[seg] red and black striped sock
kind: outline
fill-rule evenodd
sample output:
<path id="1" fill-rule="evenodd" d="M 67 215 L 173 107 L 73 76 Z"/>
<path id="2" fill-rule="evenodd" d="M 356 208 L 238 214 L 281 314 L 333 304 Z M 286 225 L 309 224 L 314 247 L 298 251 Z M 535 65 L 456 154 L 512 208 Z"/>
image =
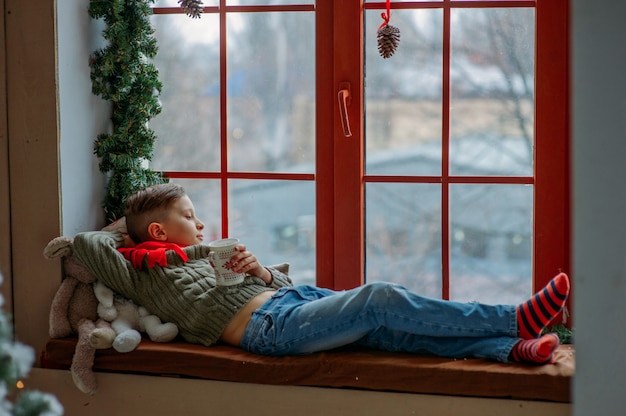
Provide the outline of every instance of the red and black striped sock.
<path id="1" fill-rule="evenodd" d="M 527 301 L 521 304 L 517 308 L 517 316 L 519 336 L 524 339 L 535 339 L 540 335 L 545 326 L 557 316 L 563 308 L 567 299 L 570 288 L 569 277 L 564 273 L 560 273 L 549 282 L 546 286 Z"/>
<path id="2" fill-rule="evenodd" d="M 548 333 L 537 339 L 525 340 L 520 340 L 512 349 L 509 357 L 511 361 L 524 363 L 539 364 L 546 364 L 551 362 L 553 358 L 553 353 L 560 344 L 558 336 L 553 333 Z"/>

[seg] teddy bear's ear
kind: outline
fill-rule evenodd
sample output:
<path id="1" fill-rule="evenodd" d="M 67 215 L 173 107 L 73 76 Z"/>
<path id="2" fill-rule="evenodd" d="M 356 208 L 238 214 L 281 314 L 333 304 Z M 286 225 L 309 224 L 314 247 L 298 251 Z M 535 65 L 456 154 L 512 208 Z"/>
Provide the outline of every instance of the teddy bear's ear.
<path id="1" fill-rule="evenodd" d="M 117 232 L 123 235 L 124 239 L 124 247 L 134 247 L 136 244 L 130 237 L 127 231 L 126 219 L 124 215 L 117 220 L 101 229 L 101 231 L 113 232 Z"/>
<path id="2" fill-rule="evenodd" d="M 43 254 L 44 258 L 48 259 L 52 259 L 63 256 L 67 256 L 68 254 L 72 253 L 72 249 L 73 239 L 68 237 L 60 236 L 62 237 L 57 237 L 50 241 L 44 249 Z"/>
<path id="3" fill-rule="evenodd" d="M 123 234 L 127 234 L 127 230 L 126 221 L 125 217 L 121 217 L 116 220 L 110 224 L 101 229 L 101 231 L 115 232 L 119 232 Z"/>

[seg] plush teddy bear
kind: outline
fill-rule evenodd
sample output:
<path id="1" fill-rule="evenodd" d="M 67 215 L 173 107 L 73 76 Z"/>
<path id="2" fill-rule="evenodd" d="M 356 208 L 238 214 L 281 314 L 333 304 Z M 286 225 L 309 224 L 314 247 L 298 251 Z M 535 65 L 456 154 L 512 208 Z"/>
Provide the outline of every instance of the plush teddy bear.
<path id="1" fill-rule="evenodd" d="M 110 322 L 117 335 L 113 343 L 113 347 L 116 351 L 124 353 L 134 350 L 141 341 L 141 332 L 145 332 L 153 342 L 168 342 L 174 339 L 178 334 L 178 327 L 170 322 L 164 323 L 156 316 L 149 313 L 144 307 L 140 306 L 118 294 L 116 294 L 109 288 L 98 280 L 94 285 L 94 292 L 99 302 L 97 310 L 100 318 Z"/>
<path id="2" fill-rule="evenodd" d="M 78 335 L 78 340 L 73 357 L 70 371 L 74 382 L 81 391 L 88 394 L 94 394 L 97 388 L 97 383 L 93 368 L 96 349 L 111 348 L 116 334 L 110 323 L 98 318 L 97 310 L 98 302 L 93 289 L 93 284 L 97 279 L 79 262 L 73 254 L 73 239 L 66 237 L 57 237 L 49 242 L 44 251 L 44 257 L 48 259 L 61 258 L 65 276 L 52 301 L 49 317 L 49 335 L 53 338 L 63 338 L 73 335 Z"/>
<path id="3" fill-rule="evenodd" d="M 141 341 L 141 332 L 145 332 L 153 342 L 168 342 L 174 339 L 178 334 L 178 327 L 173 323 L 164 323 L 156 316 L 151 314 L 144 308 L 114 292 L 101 282 L 97 282 L 94 287 L 94 291 L 99 302 L 98 309 L 99 317 L 111 323 L 117 334 L 113 343 L 113 348 L 120 352 L 128 352 L 134 350 Z M 124 247 L 131 247 L 135 245 L 128 234 L 125 217 L 120 217 L 119 219 L 104 227 L 102 231 L 119 232 L 124 236 Z"/>

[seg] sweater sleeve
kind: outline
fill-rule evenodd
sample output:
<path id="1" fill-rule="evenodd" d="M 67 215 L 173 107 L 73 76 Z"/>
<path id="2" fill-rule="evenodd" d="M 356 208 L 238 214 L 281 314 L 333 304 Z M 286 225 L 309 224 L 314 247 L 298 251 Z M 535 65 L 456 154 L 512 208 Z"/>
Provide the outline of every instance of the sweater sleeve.
<path id="1" fill-rule="evenodd" d="M 124 245 L 124 238 L 122 234 L 116 232 L 92 231 L 77 234 L 74 238 L 74 252 L 78 259 L 101 281 L 115 291 L 130 296 L 136 292 L 135 280 L 132 277 L 136 274 L 131 265 L 117 249 Z"/>
<path id="2" fill-rule="evenodd" d="M 283 287 L 289 287 L 294 285 L 288 275 L 289 265 L 288 263 L 282 263 L 284 264 L 269 266 L 265 268 L 271 273 L 272 277 L 272 281 L 269 286 L 270 287 L 276 289 Z"/>

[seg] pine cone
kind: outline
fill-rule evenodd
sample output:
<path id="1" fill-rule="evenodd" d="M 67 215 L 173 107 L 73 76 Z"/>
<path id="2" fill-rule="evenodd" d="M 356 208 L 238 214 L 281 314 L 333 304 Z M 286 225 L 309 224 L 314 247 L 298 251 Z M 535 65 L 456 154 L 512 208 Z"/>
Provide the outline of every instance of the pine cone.
<path id="1" fill-rule="evenodd" d="M 400 38 L 400 30 L 393 26 L 387 24 L 381 28 L 377 32 L 378 46 L 378 50 L 381 56 L 386 59 L 392 56 L 395 52 L 398 46 Z"/>
<path id="2" fill-rule="evenodd" d="M 193 18 L 200 18 L 200 16 L 203 11 L 202 4 L 203 4 L 201 0 L 178 0 L 178 2 L 185 13 L 189 16 Z"/>

